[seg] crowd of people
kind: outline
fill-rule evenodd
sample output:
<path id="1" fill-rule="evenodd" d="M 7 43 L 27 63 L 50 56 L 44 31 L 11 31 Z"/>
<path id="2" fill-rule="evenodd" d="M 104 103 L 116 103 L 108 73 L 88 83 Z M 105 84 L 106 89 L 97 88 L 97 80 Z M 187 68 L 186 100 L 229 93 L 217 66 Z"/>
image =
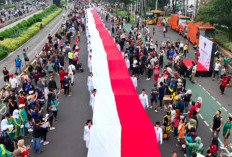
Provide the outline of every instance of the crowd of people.
<path id="1" fill-rule="evenodd" d="M 59 96 L 62 92 L 65 96 L 71 96 L 75 73 L 84 71 L 81 66 L 79 55 L 80 49 L 79 45 L 81 32 L 86 32 L 88 56 L 88 61 L 89 75 L 87 79 L 87 85 L 90 96 L 89 105 L 94 109 L 95 96 L 97 92 L 94 81 L 94 76 L 92 72 L 92 51 L 89 30 L 84 24 L 88 24 L 88 18 L 85 17 L 85 6 L 80 3 L 76 3 L 64 19 L 59 31 L 54 36 L 48 35 L 48 42 L 44 44 L 41 53 L 36 53 L 35 58 L 35 65 L 31 65 L 27 54 L 28 48 L 23 49 L 22 55 L 18 55 L 15 61 L 15 73 L 9 73 L 6 67 L 2 71 L 7 88 L 2 88 L 0 95 L 3 104 L 7 105 L 7 113 L 3 116 L 1 121 L 0 152 L 2 156 L 19 156 L 28 155 L 29 146 L 25 146 L 23 138 L 32 133 L 33 152 L 40 154 L 42 151 L 40 147 L 41 143 L 45 146 L 50 143 L 47 139 L 47 133 L 55 129 L 54 124 L 59 120 L 57 119 L 60 104 L 59 100 Z M 196 157 L 197 155 L 204 154 L 209 157 L 214 157 L 218 156 L 219 144 L 218 138 L 220 133 L 224 136 L 224 144 L 221 149 L 232 146 L 228 144 L 228 138 L 230 135 L 232 117 L 228 117 L 224 122 L 221 116 L 221 111 L 217 110 L 215 114 L 212 118 L 211 126 L 212 130 L 211 143 L 207 143 L 208 147 L 202 143 L 201 138 L 197 132 L 199 123 L 198 120 L 203 100 L 200 96 L 196 99 L 192 98 L 192 90 L 186 88 L 186 79 L 190 78 L 191 82 L 195 84 L 196 66 L 200 53 L 196 51 L 194 60 L 191 67 L 186 67 L 182 60 L 188 55 L 189 42 L 185 41 L 164 41 L 160 43 L 151 39 L 155 37 L 155 28 L 151 32 L 144 22 L 133 25 L 128 33 L 124 29 L 124 24 L 129 20 L 117 16 L 113 16 L 102 10 L 106 22 L 111 25 L 109 30 L 115 41 L 125 60 L 125 63 L 130 73 L 135 89 L 139 86 L 139 79 L 146 77 L 146 80 L 154 82 L 152 89 L 142 89 L 139 98 L 144 109 L 154 109 L 154 112 L 165 112 L 166 114 L 161 121 L 156 121 L 154 128 L 157 138 L 157 143 L 162 144 L 164 139 L 177 138 L 176 145 L 186 157 Z M 232 84 L 227 74 L 229 61 L 225 56 L 223 66 L 219 63 L 223 60 L 217 57 L 213 76 L 219 76 L 219 69 L 221 81 L 220 89 L 223 95 L 225 86 Z M 90 132 L 92 124 L 92 120 L 87 120 L 84 130 L 84 134 L 83 138 L 86 143 L 86 148 L 89 148 L 90 136 Z M 27 70 L 22 72 L 23 63 L 27 66 Z M 168 28 L 164 27 L 166 33 Z M 173 153 L 173 156 L 177 155 L 177 153 Z"/>
<path id="2" fill-rule="evenodd" d="M 186 41 L 171 41 L 167 40 L 160 43 L 157 41 L 153 41 L 155 34 L 155 28 L 151 32 L 144 22 L 132 25 L 130 30 L 127 34 L 124 28 L 125 20 L 117 15 L 111 16 L 105 11 L 101 11 L 110 26 L 111 35 L 115 38 L 115 41 L 125 60 L 126 65 L 131 75 L 132 81 L 136 89 L 138 86 L 138 79 L 145 76 L 147 81 L 153 79 L 154 85 L 151 89 L 142 89 L 141 94 L 139 94 L 139 98 L 142 104 L 145 109 L 154 109 L 155 112 L 161 111 L 166 113 L 161 123 L 160 121 L 155 122 L 155 129 L 158 143 L 162 144 L 164 139 L 168 139 L 172 136 L 177 138 L 177 145 L 186 157 L 191 157 L 200 156 L 200 154 L 206 154 L 206 156 L 216 157 L 218 155 L 219 145 L 218 138 L 219 132 L 223 134 L 224 140 L 224 145 L 220 148 L 224 150 L 228 146 L 228 138 L 230 134 L 232 117 L 228 117 L 224 123 L 220 115 L 221 111 L 219 109 L 212 118 L 212 125 L 211 123 L 212 132 L 211 143 L 208 148 L 202 143 L 201 138 L 197 133 L 198 125 L 198 118 L 203 100 L 200 96 L 196 99 L 192 98 L 192 90 L 186 88 L 186 79 L 189 78 L 192 83 L 196 82 L 195 76 L 196 74 L 196 66 L 200 55 L 198 50 L 194 53 L 195 57 L 191 67 L 187 67 L 183 62 L 189 52 L 189 43 Z M 223 95 L 225 87 L 231 85 L 231 78 L 228 71 L 229 64 L 229 60 L 227 56 L 223 59 L 224 63 L 223 68 L 227 67 L 227 70 L 221 70 L 219 75 L 219 68 L 223 67 L 219 64 L 222 60 L 219 56 L 216 61 L 213 77 L 216 75 L 220 76 L 220 83 L 221 95 Z M 165 27 L 165 33 L 167 32 L 167 28 Z M 172 154 L 177 155 L 177 153 Z"/>
<path id="3" fill-rule="evenodd" d="M 41 53 L 36 53 L 35 58 L 35 65 L 29 64 L 28 48 L 23 49 L 22 54 L 17 56 L 15 60 L 15 74 L 11 73 L 5 68 L 2 70 L 7 87 L 1 89 L 0 96 L 2 103 L 6 105 L 7 109 L 7 113 L 2 116 L 1 127 L 0 146 L 1 146 L 0 150 L 1 156 L 22 156 L 27 155 L 30 148 L 29 146 L 25 146 L 24 142 L 24 138 L 32 135 L 33 148 L 33 152 L 38 154 L 42 153 L 41 144 L 45 145 L 49 144 L 47 137 L 47 133 L 55 129 L 54 125 L 58 120 L 58 116 L 59 106 L 62 105 L 59 100 L 59 95 L 63 93 L 66 96 L 71 96 L 72 90 L 71 90 L 74 83 L 74 76 L 76 72 L 83 72 L 80 61 L 79 54 L 80 49 L 78 45 L 80 41 L 80 32 L 84 32 L 85 30 L 84 20 L 85 16 L 84 6 L 76 2 L 69 10 L 67 16 L 63 18 L 62 24 L 58 32 L 56 32 L 54 36 L 48 35 L 48 42 L 44 44 Z M 25 62 L 26 70 L 22 72 L 21 68 Z M 21 55 L 23 59 L 20 58 Z"/>

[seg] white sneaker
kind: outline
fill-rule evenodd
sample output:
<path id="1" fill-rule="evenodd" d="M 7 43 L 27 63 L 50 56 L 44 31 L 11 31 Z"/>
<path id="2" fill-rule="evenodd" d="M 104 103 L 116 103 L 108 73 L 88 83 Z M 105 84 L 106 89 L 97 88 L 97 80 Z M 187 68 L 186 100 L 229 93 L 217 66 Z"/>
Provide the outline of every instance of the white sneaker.
<path id="1" fill-rule="evenodd" d="M 50 130 L 55 130 L 55 127 L 51 127 Z"/>
<path id="2" fill-rule="evenodd" d="M 148 80 L 150 80 L 150 78 L 145 79 Z"/>
<path id="3" fill-rule="evenodd" d="M 157 112 L 159 111 L 155 110 L 153 111 Z"/>
<path id="4" fill-rule="evenodd" d="M 227 149 L 223 146 L 222 146 L 219 148 L 224 150 Z"/>
<path id="5" fill-rule="evenodd" d="M 152 106 L 148 107 L 152 109 Z"/>
<path id="6" fill-rule="evenodd" d="M 34 129 L 30 128 L 29 127 L 28 132 L 33 132 L 33 130 Z"/>

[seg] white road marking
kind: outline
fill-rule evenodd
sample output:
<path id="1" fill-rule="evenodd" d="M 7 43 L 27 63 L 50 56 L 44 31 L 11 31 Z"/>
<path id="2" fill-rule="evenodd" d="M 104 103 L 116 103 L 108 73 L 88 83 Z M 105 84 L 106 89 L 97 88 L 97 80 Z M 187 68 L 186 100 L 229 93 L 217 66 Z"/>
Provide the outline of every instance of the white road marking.
<path id="1" fill-rule="evenodd" d="M 209 127 L 209 125 L 204 119 L 204 123 Z"/>
<path id="2" fill-rule="evenodd" d="M 214 100 L 217 100 L 212 96 L 210 97 Z"/>
<path id="3" fill-rule="evenodd" d="M 227 113 L 228 110 L 224 107 L 221 108 L 224 109 Z"/>
<path id="4" fill-rule="evenodd" d="M 200 117 L 203 121 L 203 118 L 201 114 L 199 114 Z"/>

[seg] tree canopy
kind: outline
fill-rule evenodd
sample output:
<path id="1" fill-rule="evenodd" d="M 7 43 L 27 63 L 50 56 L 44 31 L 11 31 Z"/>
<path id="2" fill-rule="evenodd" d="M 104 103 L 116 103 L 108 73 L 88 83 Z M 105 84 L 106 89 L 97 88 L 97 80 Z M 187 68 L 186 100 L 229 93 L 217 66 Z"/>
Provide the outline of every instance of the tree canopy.
<path id="1" fill-rule="evenodd" d="M 232 30 L 232 0 L 206 0 L 201 3 L 199 11 L 196 18 L 197 21 L 201 21 L 208 22 L 213 25 L 216 24 L 216 25 L 227 26 L 230 31 Z"/>

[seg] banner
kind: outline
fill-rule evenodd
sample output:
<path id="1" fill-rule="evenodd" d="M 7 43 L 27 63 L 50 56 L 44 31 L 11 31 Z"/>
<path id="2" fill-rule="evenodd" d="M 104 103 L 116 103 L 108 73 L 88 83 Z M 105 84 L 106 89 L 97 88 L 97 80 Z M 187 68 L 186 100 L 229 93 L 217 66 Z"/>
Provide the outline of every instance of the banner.
<path id="1" fill-rule="evenodd" d="M 212 54 L 213 42 L 206 38 L 202 36 L 200 36 L 199 41 L 199 54 L 200 52 L 199 63 L 203 65 L 209 72 L 210 68 L 211 56 Z"/>

